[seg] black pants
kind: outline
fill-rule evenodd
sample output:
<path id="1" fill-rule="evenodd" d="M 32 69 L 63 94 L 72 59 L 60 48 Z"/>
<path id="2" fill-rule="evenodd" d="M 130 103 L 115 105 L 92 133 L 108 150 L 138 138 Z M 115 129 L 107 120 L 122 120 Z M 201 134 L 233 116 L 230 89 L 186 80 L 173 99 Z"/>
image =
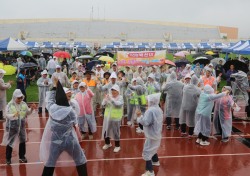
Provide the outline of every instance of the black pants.
<path id="1" fill-rule="evenodd" d="M 198 138 L 201 139 L 203 140 L 201 141 L 205 141 L 209 138 L 208 137 L 203 135 L 200 133 L 199 132 Z"/>
<path id="2" fill-rule="evenodd" d="M 109 137 L 105 137 L 105 144 L 109 145 L 110 143 L 110 138 Z M 115 141 L 115 147 L 120 147 L 120 141 Z"/>
<path id="3" fill-rule="evenodd" d="M 25 158 L 26 150 L 26 144 L 24 143 L 20 143 L 19 146 L 19 158 L 21 159 Z M 6 159 L 8 160 L 12 158 L 12 150 L 13 150 L 11 146 L 10 148 L 9 144 L 6 148 Z"/>
<path id="4" fill-rule="evenodd" d="M 172 118 L 170 117 L 168 117 L 166 118 L 167 126 L 171 126 Z M 175 118 L 176 129 L 177 127 L 178 129 L 180 125 L 179 122 L 179 118 Z"/>
<path id="5" fill-rule="evenodd" d="M 93 135 L 93 133 L 91 131 L 90 127 L 88 127 L 88 131 L 89 135 Z M 86 134 L 88 132 L 82 132 L 82 134 Z"/>
<path id="6" fill-rule="evenodd" d="M 78 176 L 85 176 L 89 175 L 87 173 L 87 169 L 86 162 L 85 164 L 77 166 L 76 167 L 78 174 Z M 43 170 L 42 176 L 53 176 L 54 171 L 55 167 L 47 167 L 45 166 Z"/>
<path id="7" fill-rule="evenodd" d="M 0 111 L 0 120 L 3 119 L 3 111 Z"/>
<path id="8" fill-rule="evenodd" d="M 146 170 L 152 172 L 153 170 L 152 160 L 154 162 L 158 162 L 159 161 L 157 153 L 152 157 L 152 159 L 148 161 L 146 161 Z"/>
<path id="9" fill-rule="evenodd" d="M 181 131 L 182 133 L 186 133 L 186 129 L 187 125 L 185 124 L 181 124 Z M 189 135 L 193 135 L 194 129 L 194 127 L 189 127 L 189 131 L 188 129 L 189 133 L 188 131 Z"/>

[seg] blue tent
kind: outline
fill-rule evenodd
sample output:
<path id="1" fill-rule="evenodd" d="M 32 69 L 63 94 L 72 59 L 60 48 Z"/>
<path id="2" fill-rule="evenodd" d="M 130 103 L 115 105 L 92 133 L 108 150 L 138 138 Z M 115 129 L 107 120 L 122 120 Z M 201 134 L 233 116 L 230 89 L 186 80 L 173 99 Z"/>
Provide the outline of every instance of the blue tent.
<path id="1" fill-rule="evenodd" d="M 38 48 L 39 46 L 38 42 L 30 41 L 29 41 L 25 43 L 28 47 L 29 48 Z"/>
<path id="2" fill-rule="evenodd" d="M 248 40 L 241 45 L 235 48 L 234 48 L 232 52 L 238 54 L 240 54 L 242 50 L 243 51 L 246 47 L 247 49 L 250 45 L 250 40 Z"/>
<path id="3" fill-rule="evenodd" d="M 212 47 L 211 48 L 210 44 L 203 42 L 201 44 L 200 42 L 197 46 L 199 47 L 197 48 L 204 49 L 211 49 Z"/>
<path id="4" fill-rule="evenodd" d="M 43 42 L 43 43 L 42 47 L 45 48 L 54 48 L 56 46 L 51 42 Z"/>
<path id="5" fill-rule="evenodd" d="M 234 43 L 236 44 L 232 46 L 224 49 L 223 48 L 222 52 L 226 52 L 229 53 L 233 51 L 233 49 L 234 49 L 244 44 L 245 42 L 246 41 L 242 40 L 240 41 L 236 43 Z"/>
<path id="6" fill-rule="evenodd" d="M 6 39 L 5 39 L 1 41 L 0 42 L 0 51 L 16 51 L 27 50 L 27 46 L 24 44 L 20 43 L 16 41 L 12 38 L 11 37 Z"/>
<path id="7" fill-rule="evenodd" d="M 176 50 L 178 49 L 181 49 L 181 47 L 176 44 L 178 43 L 169 43 L 168 47 L 166 48 Z"/>
<path id="8" fill-rule="evenodd" d="M 194 45 L 190 43 L 183 43 L 182 46 L 183 49 L 195 49 Z"/>

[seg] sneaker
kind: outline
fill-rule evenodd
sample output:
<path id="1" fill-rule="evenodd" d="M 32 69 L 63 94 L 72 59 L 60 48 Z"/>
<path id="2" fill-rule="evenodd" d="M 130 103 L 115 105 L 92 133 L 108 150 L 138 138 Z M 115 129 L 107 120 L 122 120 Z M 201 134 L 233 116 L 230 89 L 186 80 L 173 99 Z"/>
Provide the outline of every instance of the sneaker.
<path id="1" fill-rule="evenodd" d="M 167 126 L 167 128 L 166 126 L 167 130 L 171 130 L 171 126 Z"/>
<path id="2" fill-rule="evenodd" d="M 6 164 L 9 165 L 11 164 L 11 159 L 6 159 Z"/>
<path id="3" fill-rule="evenodd" d="M 21 163 L 27 163 L 27 159 L 24 157 L 25 158 L 20 158 L 19 161 Z"/>
<path id="4" fill-rule="evenodd" d="M 118 153 L 121 149 L 121 147 L 115 147 L 113 151 L 116 153 Z"/>
<path id="5" fill-rule="evenodd" d="M 136 131 L 140 129 L 140 127 L 138 127 L 137 126 Z"/>
<path id="6" fill-rule="evenodd" d="M 180 126 L 176 126 L 175 129 L 176 130 L 180 130 Z"/>
<path id="7" fill-rule="evenodd" d="M 132 124 L 131 120 L 130 122 L 129 120 L 127 123 L 128 126 L 131 126 Z"/>
<path id="8" fill-rule="evenodd" d="M 155 166 L 160 166 L 160 162 L 159 161 L 155 162 L 152 161 L 152 165 Z"/>
<path id="9" fill-rule="evenodd" d="M 187 135 L 187 133 L 181 133 L 181 137 L 186 137 Z"/>
<path id="10" fill-rule="evenodd" d="M 196 143 L 199 144 L 200 144 L 201 140 L 202 139 L 197 138 Z"/>
<path id="11" fill-rule="evenodd" d="M 112 147 L 112 146 L 111 142 L 110 144 L 106 144 L 103 146 L 103 150 L 107 150 L 108 148 Z"/>
<path id="12" fill-rule="evenodd" d="M 136 130 L 136 133 L 140 133 L 138 134 L 144 133 L 144 131 L 140 129 Z"/>
<path id="13" fill-rule="evenodd" d="M 82 140 L 84 140 L 86 136 L 86 134 L 82 134 L 81 137 L 82 135 Z"/>
<path id="14" fill-rule="evenodd" d="M 200 145 L 205 146 L 211 145 L 210 144 L 210 142 L 206 141 L 202 141 L 201 139 L 200 144 Z"/>
<path id="15" fill-rule="evenodd" d="M 153 172 L 147 171 L 145 173 L 140 176 L 155 176 L 154 171 Z"/>
<path id="16" fill-rule="evenodd" d="M 226 143 L 229 142 L 229 139 L 227 138 L 223 139 L 220 141 Z"/>
<path id="17" fill-rule="evenodd" d="M 92 140 L 93 139 L 93 135 L 89 135 L 89 140 Z"/>

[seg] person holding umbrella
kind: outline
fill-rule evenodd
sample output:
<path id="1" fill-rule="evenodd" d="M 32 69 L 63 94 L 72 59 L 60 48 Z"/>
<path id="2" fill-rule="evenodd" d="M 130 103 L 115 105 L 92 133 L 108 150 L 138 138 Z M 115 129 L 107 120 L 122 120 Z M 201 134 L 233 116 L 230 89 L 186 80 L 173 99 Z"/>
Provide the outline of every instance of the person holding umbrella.
<path id="1" fill-rule="evenodd" d="M 10 81 L 7 83 L 5 83 L 3 79 L 4 75 L 6 72 L 2 69 L 0 69 L 0 98 L 1 96 L 0 101 L 0 121 L 5 121 L 4 116 L 4 112 L 6 105 L 6 90 L 11 88 L 11 84 L 14 82 Z"/>
<path id="2" fill-rule="evenodd" d="M 23 69 L 21 69 L 19 75 L 18 73 L 17 82 L 17 86 L 16 88 L 21 90 L 21 91 L 24 96 L 23 101 L 25 102 L 27 101 L 26 88 L 26 81 L 25 70 Z"/>

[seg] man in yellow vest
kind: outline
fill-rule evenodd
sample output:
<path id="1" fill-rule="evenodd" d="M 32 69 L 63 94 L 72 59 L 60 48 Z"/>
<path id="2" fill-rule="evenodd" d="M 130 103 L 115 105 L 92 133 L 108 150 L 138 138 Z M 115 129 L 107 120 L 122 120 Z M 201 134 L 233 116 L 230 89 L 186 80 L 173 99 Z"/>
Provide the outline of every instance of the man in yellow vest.
<path id="1" fill-rule="evenodd" d="M 120 145 L 120 129 L 121 121 L 123 114 L 123 106 L 124 102 L 123 97 L 120 93 L 120 89 L 118 85 L 114 85 L 111 89 L 111 94 L 108 94 L 105 98 L 102 103 L 103 106 L 105 106 L 105 110 L 103 123 L 102 136 L 105 140 L 105 145 L 103 146 L 103 150 L 107 150 L 109 148 L 113 146 L 110 142 L 110 138 L 113 138 L 115 141 L 115 146 L 114 151 L 115 153 L 119 152 L 121 148 Z"/>

